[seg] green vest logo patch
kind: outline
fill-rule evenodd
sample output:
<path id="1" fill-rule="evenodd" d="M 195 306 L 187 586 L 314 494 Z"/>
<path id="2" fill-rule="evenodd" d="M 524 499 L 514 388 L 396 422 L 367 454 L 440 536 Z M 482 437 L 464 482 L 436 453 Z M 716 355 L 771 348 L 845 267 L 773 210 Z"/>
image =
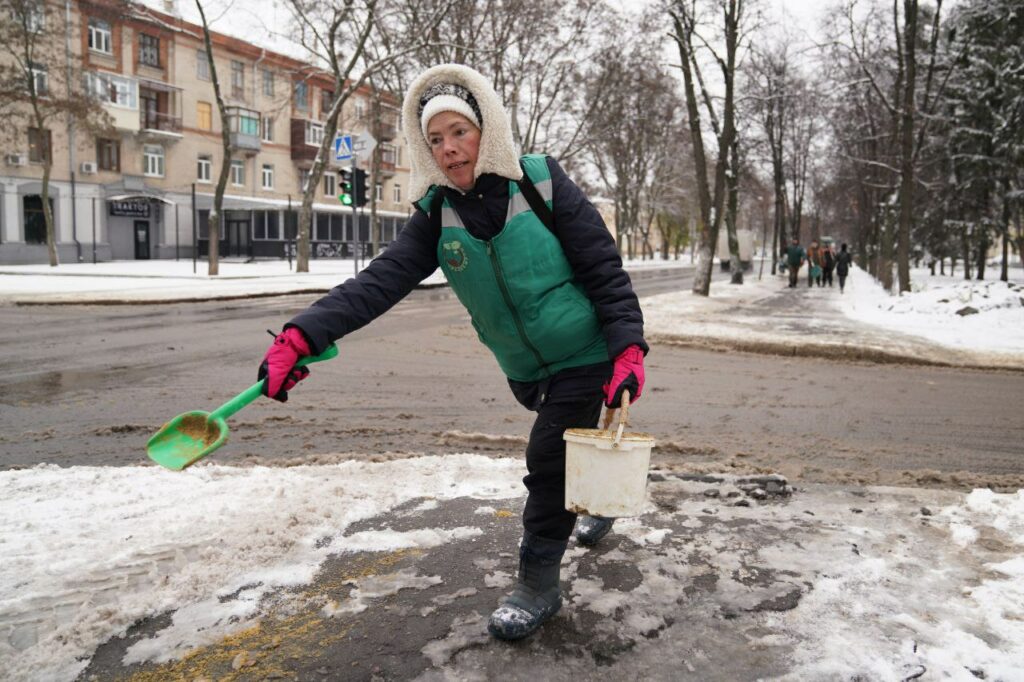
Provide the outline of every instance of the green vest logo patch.
<path id="1" fill-rule="evenodd" d="M 443 243 L 443 253 L 446 264 L 454 271 L 459 272 L 464 271 L 468 264 L 468 257 L 460 242 L 456 240 Z"/>

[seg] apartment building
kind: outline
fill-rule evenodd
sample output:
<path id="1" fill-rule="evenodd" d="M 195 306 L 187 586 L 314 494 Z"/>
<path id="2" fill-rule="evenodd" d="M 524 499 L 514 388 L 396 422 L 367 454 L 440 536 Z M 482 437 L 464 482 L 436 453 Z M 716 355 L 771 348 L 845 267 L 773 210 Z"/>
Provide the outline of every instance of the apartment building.
<path id="1" fill-rule="evenodd" d="M 49 191 L 61 261 L 191 257 L 208 253 L 208 216 L 223 155 L 221 125 L 201 28 L 171 13 L 133 5 L 128 13 L 103 1 L 72 0 L 70 13 L 55 3 L 44 30 L 70 35 L 71 60 L 83 70 L 86 93 L 99 99 L 114 123 L 109 133 L 96 137 L 60 126 L 45 132 L 51 142 L 53 165 Z M 303 190 L 324 132 L 323 119 L 334 98 L 332 80 L 306 63 L 230 36 L 213 33 L 214 65 L 227 111 L 231 150 L 219 251 L 222 257 L 284 257 L 292 247 Z M 47 262 L 41 195 L 42 167 L 37 130 L 14 131 L 22 143 L 6 150 L 0 161 L 0 263 Z M 399 101 L 386 95 L 376 124 L 383 161 L 375 193 L 384 245 L 392 239 L 411 212 L 406 157 L 397 133 Z M 356 216 L 337 199 L 340 167 L 332 161 L 316 192 L 312 240 L 313 258 L 347 256 L 371 239 L 369 204 Z M 355 135 L 370 128 L 373 92 L 364 87 L 346 102 L 338 129 Z"/>

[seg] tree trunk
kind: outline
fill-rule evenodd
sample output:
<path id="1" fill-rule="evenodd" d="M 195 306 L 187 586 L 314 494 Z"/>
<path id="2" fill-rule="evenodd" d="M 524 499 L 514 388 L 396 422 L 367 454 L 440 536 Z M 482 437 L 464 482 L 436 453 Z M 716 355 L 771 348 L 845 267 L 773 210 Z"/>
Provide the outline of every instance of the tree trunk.
<path id="1" fill-rule="evenodd" d="M 737 234 L 738 184 L 738 168 L 739 164 L 738 151 L 738 143 L 734 140 L 730 148 L 730 168 L 727 176 L 728 202 L 726 216 L 727 238 L 730 257 L 731 284 L 743 284 L 743 270 L 740 258 Z"/>
<path id="2" fill-rule="evenodd" d="M 966 229 L 961 230 L 961 237 L 962 257 L 964 268 L 964 280 L 971 280 L 971 268 L 970 245 L 970 232 Z"/>
<path id="3" fill-rule="evenodd" d="M 976 271 L 977 275 L 976 279 L 980 281 L 984 280 L 986 263 L 989 245 L 988 232 L 988 228 L 983 228 L 978 242 L 977 265 Z"/>
<path id="4" fill-rule="evenodd" d="M 52 158 L 47 140 L 48 136 L 45 130 L 40 126 L 41 145 L 44 153 L 43 174 L 41 185 L 41 197 L 46 233 L 47 248 L 50 266 L 55 268 L 59 263 L 56 245 L 56 233 L 53 215 L 49 199 L 49 184 L 52 166 Z"/>
<path id="5" fill-rule="evenodd" d="M 1011 218 L 1011 213 L 1009 196 L 1010 186 L 1008 178 L 1004 178 L 1003 183 L 1003 193 L 1001 219 L 1001 226 L 1002 246 L 1001 263 L 1000 280 L 1005 282 L 1008 281 L 1009 262 L 1009 250 L 1010 234 L 1009 230 Z"/>
<path id="6" fill-rule="evenodd" d="M 913 220 L 914 178 L 913 145 L 915 106 L 916 57 L 918 0 L 904 0 L 904 37 L 903 42 L 905 69 L 902 109 L 900 127 L 901 161 L 899 197 L 900 209 L 898 227 L 897 254 L 898 283 L 900 293 L 910 291 L 909 261 L 911 224 Z M 891 273 L 887 277 L 891 281 Z"/>

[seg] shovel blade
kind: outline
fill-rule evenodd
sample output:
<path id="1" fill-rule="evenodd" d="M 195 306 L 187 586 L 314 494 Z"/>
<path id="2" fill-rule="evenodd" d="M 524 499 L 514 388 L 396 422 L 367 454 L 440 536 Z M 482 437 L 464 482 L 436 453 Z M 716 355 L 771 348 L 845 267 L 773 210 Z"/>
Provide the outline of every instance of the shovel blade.
<path id="1" fill-rule="evenodd" d="M 171 470 L 179 471 L 199 460 L 217 449 L 227 441 L 229 430 L 224 419 L 217 417 L 210 419 L 210 413 L 203 411 L 190 411 L 177 416 L 165 424 L 147 441 L 147 455 L 155 462 Z"/>

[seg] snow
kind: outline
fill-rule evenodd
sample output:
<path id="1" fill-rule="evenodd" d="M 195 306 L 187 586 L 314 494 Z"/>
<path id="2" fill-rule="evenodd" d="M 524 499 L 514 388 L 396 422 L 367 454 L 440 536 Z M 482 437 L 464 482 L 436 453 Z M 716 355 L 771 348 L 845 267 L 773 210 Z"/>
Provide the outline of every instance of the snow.
<path id="1" fill-rule="evenodd" d="M 251 625 L 262 597 L 277 588 L 308 583 L 327 554 L 348 551 L 385 551 L 406 547 L 427 547 L 480 533 L 478 528 L 422 529 L 401 534 L 386 528 L 345 535 L 346 527 L 417 498 L 450 499 L 467 495 L 487 501 L 521 496 L 521 463 L 470 455 L 401 460 L 385 464 L 359 462 L 286 468 L 238 468 L 204 464 L 176 474 L 156 467 L 58 467 L 50 465 L 0 473 L 0 553 L 0 668 L 13 679 L 71 679 L 88 663 L 79 659 L 141 618 L 175 610 L 171 627 L 129 649 L 128 662 L 167 659 Z M 317 541 L 334 536 L 329 546 Z"/>
<path id="2" fill-rule="evenodd" d="M 969 281 L 950 276 L 932 276 L 927 269 L 914 269 L 911 274 L 911 292 L 893 297 L 868 274 L 855 266 L 848 281 L 849 295 L 837 301 L 840 310 L 850 319 L 925 338 L 932 342 L 953 348 L 964 348 L 1002 353 L 1024 353 L 1024 285 L 1019 277 L 1009 283 L 992 279 L 981 281 Z M 955 312 L 969 306 L 977 310 L 977 314 L 959 316 Z"/>
<path id="3" fill-rule="evenodd" d="M 842 295 L 836 286 L 807 288 L 806 269 L 802 270 L 797 290 L 789 290 L 784 275 L 757 277 L 758 263 L 740 286 L 719 280 L 713 281 L 708 298 L 686 290 L 643 298 L 646 333 L 655 340 L 680 340 L 705 346 L 719 339 L 736 344 L 798 345 L 883 351 L 890 354 L 934 359 L 941 362 L 999 366 L 1024 366 L 1024 280 L 1018 276 L 1008 283 L 994 280 L 968 282 L 952 277 L 930 276 L 927 269 L 912 270 L 912 292 L 897 296 L 890 295 L 869 275 L 854 265 Z M 955 313 L 970 304 L 979 313 L 960 317 Z"/>
<path id="4" fill-rule="evenodd" d="M 386 527 L 346 534 L 347 527 L 419 498 L 439 502 L 465 496 L 482 501 L 477 512 L 494 508 L 484 503 L 522 497 L 522 461 L 463 454 L 369 463 L 361 462 L 281 468 L 200 465 L 175 474 L 155 467 L 39 467 L 0 473 L 0 553 L 0 666 L 7 679 L 71 680 L 83 669 L 96 645 L 123 632 L 140 618 L 172 612 L 172 625 L 130 647 L 124 662 L 164 661 L 252 626 L 261 614 L 261 599 L 279 588 L 307 583 L 330 553 L 428 547 L 481 533 L 477 527 L 425 528 L 400 533 Z M 564 618 L 584 610 L 607 616 L 621 611 L 622 619 L 598 621 L 597 629 L 619 628 L 630 636 L 664 627 L 697 574 L 710 568 L 687 558 L 699 554 L 718 576 L 718 598 L 738 611 L 795 590 L 804 593 L 797 608 L 763 615 L 770 632 L 759 644 L 792 648 L 792 670 L 782 679 L 902 679 L 918 665 L 946 679 L 971 679 L 966 668 L 984 669 L 990 679 L 1020 679 L 1024 671 L 1024 493 L 1000 494 L 982 488 L 967 494 L 946 492 L 929 529 L 906 515 L 909 491 L 877 495 L 879 508 L 849 524 L 848 498 L 797 495 L 785 506 L 722 507 L 710 523 L 699 483 L 687 483 L 689 494 L 679 498 L 679 517 L 702 519 L 703 529 L 686 538 L 672 534 L 654 508 L 644 517 L 620 520 L 615 531 L 626 540 L 600 561 L 635 563 L 643 582 L 629 593 L 606 587 L 601 577 L 577 575 L 586 550 L 572 545 L 565 558 L 568 606 Z M 442 584 L 442 578 L 407 569 L 358 579 L 347 601 L 324 604 L 323 615 L 339 617 L 368 610 L 379 596 Z M 735 543 L 736 522 L 777 527 L 782 536 L 803 532 L 792 545 L 771 543 L 758 550 L 758 569 L 803 576 L 759 588 L 744 579 L 750 559 L 746 542 Z M 429 645 L 423 653 L 438 662 L 461 645 L 486 638 L 479 616 L 469 614 L 445 637 Z M 439 606 L 476 592 L 475 587 L 454 587 L 432 601 Z M 992 561 L 980 537 L 998 537 L 1006 550 Z M 498 571 L 485 577 L 485 585 L 508 586 L 512 577 Z M 499 562 L 478 561 L 482 570 L 493 570 Z M 807 505 L 814 505 L 816 521 L 808 521 Z"/>
<path id="5" fill-rule="evenodd" d="M 177 300 L 207 300 L 215 298 L 281 294 L 292 292 L 325 292 L 354 276 L 357 267 L 352 259 L 310 259 L 308 273 L 295 273 L 293 263 L 279 259 L 255 261 L 221 260 L 217 277 L 207 275 L 208 264 L 203 261 L 198 262 L 194 273 L 192 260 L 159 259 L 144 261 L 120 261 L 58 264 L 55 268 L 45 264 L 0 266 L 0 302 L 70 303 L 75 302 L 165 302 Z M 689 260 L 626 260 L 625 265 L 630 270 L 678 267 Z M 441 286 L 447 281 L 439 268 L 421 283 L 426 286 Z M 359 265 L 365 266 L 369 261 L 362 260 Z"/>

